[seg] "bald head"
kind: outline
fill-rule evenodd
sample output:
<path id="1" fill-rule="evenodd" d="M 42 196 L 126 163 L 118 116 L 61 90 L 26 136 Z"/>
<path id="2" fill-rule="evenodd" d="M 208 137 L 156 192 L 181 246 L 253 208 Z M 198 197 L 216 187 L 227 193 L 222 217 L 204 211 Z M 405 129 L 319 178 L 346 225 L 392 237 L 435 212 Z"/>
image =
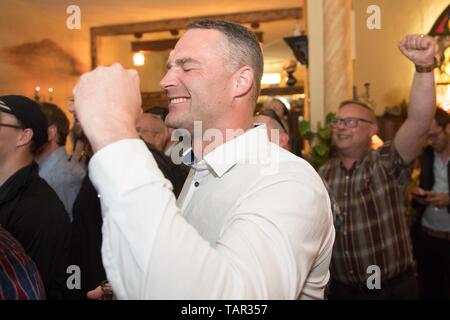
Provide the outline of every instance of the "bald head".
<path id="1" fill-rule="evenodd" d="M 362 102 L 354 100 L 348 100 L 342 102 L 337 110 L 341 110 L 343 108 L 350 107 L 354 108 L 358 110 L 367 116 L 367 119 L 373 122 L 374 123 L 378 122 L 377 121 L 376 115 L 372 108 L 366 104 Z"/>
<path id="2" fill-rule="evenodd" d="M 283 119 L 288 116 L 289 112 L 289 111 L 284 103 L 280 100 L 276 98 L 271 100 L 264 105 L 264 110 L 271 109 L 269 110 L 274 110 L 281 119 Z"/>
<path id="3" fill-rule="evenodd" d="M 167 128 L 164 123 L 160 116 L 154 114 L 148 113 L 142 114 L 137 123 L 136 128 L 141 138 L 146 142 L 150 144 L 160 151 L 164 150 L 167 134 Z"/>

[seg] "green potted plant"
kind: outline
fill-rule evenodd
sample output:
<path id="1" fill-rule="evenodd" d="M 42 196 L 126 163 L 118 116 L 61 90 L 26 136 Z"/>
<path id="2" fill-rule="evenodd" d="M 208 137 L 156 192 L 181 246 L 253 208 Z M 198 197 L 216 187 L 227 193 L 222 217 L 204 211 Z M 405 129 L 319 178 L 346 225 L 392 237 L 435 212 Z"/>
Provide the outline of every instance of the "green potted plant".
<path id="1" fill-rule="evenodd" d="M 304 139 L 308 141 L 311 147 L 311 153 L 305 157 L 316 170 L 322 165 L 330 158 L 331 154 L 331 147 L 332 125 L 333 120 L 335 116 L 335 113 L 329 112 L 326 117 L 324 126 L 318 128 L 317 132 L 312 131 L 311 127 L 311 123 L 308 121 L 303 121 L 299 123 L 299 129 L 300 133 Z"/>

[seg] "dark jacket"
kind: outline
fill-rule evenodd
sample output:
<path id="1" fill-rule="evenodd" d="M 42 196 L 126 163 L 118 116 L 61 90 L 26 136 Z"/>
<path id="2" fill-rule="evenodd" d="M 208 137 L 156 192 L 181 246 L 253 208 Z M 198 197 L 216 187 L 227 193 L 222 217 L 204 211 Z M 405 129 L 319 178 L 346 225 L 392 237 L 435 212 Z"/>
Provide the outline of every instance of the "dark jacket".
<path id="1" fill-rule="evenodd" d="M 65 283 L 65 277 L 70 239 L 70 223 L 63 204 L 53 190 L 38 174 L 38 165 L 34 162 L 14 173 L 0 188 L 0 224 L 13 235 L 24 248 L 27 253 L 35 262 L 40 272 L 46 291 L 47 299 L 61 299 L 64 291 Z"/>
<path id="2" fill-rule="evenodd" d="M 420 182 L 419 187 L 425 190 L 432 190 L 434 183 L 434 161 L 435 157 L 432 147 L 428 146 L 424 150 L 419 158 L 420 168 Z M 416 211 L 416 215 L 413 224 L 411 228 L 411 235 L 414 257 L 419 260 L 423 249 L 422 244 L 422 239 L 421 222 L 422 216 L 426 209 L 427 205 L 421 204 L 413 199 L 412 205 Z M 448 175 L 447 179 L 450 187 L 450 163 L 447 164 Z M 447 210 L 450 214 L 450 205 Z"/>
<path id="3" fill-rule="evenodd" d="M 76 300 L 81 299 L 86 299 L 86 293 L 100 285 L 100 282 L 106 279 L 106 274 L 103 266 L 101 253 L 102 237 L 102 221 L 101 208 L 98 194 L 88 176 L 86 175 L 73 207 L 72 238 L 70 252 L 70 264 L 78 265 L 81 270 L 81 289 L 72 289 L 67 291 L 67 298 Z M 152 153 L 159 168 L 167 179 L 172 183 L 175 196 L 178 197 L 188 173 L 187 167 L 173 164 L 170 159 L 150 145 L 146 145 Z M 150 209 L 151 203 L 148 204 Z"/>
<path id="4" fill-rule="evenodd" d="M 435 157 L 432 147 L 428 146 L 424 150 L 422 154 L 419 158 L 420 168 L 420 188 L 427 190 L 432 190 L 434 183 L 434 161 Z M 417 214 L 417 218 L 420 225 L 420 220 L 427 206 L 414 201 L 413 206 L 414 204 Z M 450 186 L 450 161 L 447 165 L 447 178 Z M 449 205 L 448 210 L 450 214 L 450 207 Z"/>

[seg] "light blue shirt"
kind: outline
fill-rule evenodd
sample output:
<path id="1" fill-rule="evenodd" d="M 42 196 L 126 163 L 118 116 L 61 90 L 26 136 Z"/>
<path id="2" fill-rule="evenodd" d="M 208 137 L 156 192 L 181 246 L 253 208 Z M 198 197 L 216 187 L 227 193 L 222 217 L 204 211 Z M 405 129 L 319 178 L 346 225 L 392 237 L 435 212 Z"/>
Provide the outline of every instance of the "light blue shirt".
<path id="1" fill-rule="evenodd" d="M 73 220 L 72 211 L 72 207 L 81 186 L 82 181 L 86 174 L 85 170 L 77 161 L 68 161 L 68 156 L 64 147 L 61 147 L 56 150 L 46 159 L 40 164 L 39 174 L 54 190 L 63 203 L 71 221 Z"/>
<path id="2" fill-rule="evenodd" d="M 429 205 L 426 209 L 421 220 L 421 223 L 423 226 L 436 231 L 446 232 L 450 232 L 450 215 L 447 207 L 441 208 Z M 448 180 L 448 172 L 447 163 L 443 163 L 439 154 L 435 153 L 433 168 L 434 178 L 434 184 L 432 190 L 433 192 L 449 193 Z"/>

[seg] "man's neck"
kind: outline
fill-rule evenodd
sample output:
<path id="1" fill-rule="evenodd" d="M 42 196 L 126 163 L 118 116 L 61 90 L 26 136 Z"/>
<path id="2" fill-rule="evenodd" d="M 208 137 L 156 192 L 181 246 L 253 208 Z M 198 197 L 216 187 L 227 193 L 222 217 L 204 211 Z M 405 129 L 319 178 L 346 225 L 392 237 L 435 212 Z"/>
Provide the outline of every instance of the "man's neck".
<path id="1" fill-rule="evenodd" d="M 41 152 L 35 158 L 36 161 L 40 166 L 50 155 L 61 147 L 57 144 L 49 143 L 49 144 L 45 146 Z"/>
<path id="2" fill-rule="evenodd" d="M 239 119 L 239 121 L 231 121 L 223 125 L 219 124 L 215 126 L 209 126 L 209 129 L 203 128 L 202 132 L 198 132 L 194 129 L 193 139 L 192 143 L 193 151 L 197 159 L 201 160 L 210 152 L 221 145 L 236 138 L 237 137 L 253 127 L 253 117 L 248 117 L 245 119 Z"/>
<path id="3" fill-rule="evenodd" d="M 30 155 L 20 155 L 20 156 L 13 157 L 15 156 L 9 158 L 4 161 L 0 167 L 0 186 L 1 186 L 15 173 L 19 170 L 29 165 L 33 161 L 33 157 Z"/>
<path id="4" fill-rule="evenodd" d="M 448 162 L 450 155 L 450 144 L 449 144 L 446 149 L 442 152 L 438 154 L 438 155 L 444 164 Z"/>
<path id="5" fill-rule="evenodd" d="M 368 150 L 363 150 L 357 151 L 353 150 L 350 152 L 342 151 L 338 151 L 338 158 L 346 169 L 349 170 L 353 167 L 354 163 L 363 159 L 367 154 Z"/>

